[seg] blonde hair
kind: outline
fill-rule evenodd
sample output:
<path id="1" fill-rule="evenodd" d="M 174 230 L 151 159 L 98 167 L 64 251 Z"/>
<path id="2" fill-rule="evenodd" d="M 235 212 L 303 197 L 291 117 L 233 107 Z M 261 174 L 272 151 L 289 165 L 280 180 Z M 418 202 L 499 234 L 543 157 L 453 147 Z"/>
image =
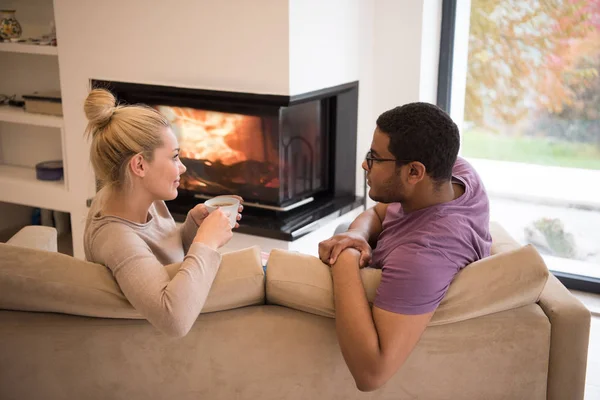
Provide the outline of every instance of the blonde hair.
<path id="1" fill-rule="evenodd" d="M 152 161 L 155 149 L 163 145 L 161 128 L 169 127 L 169 121 L 161 114 L 152 108 L 142 105 L 118 105 L 115 98 L 109 91 L 102 89 L 94 89 L 88 95 L 85 101 L 84 108 L 85 114 L 89 122 L 86 131 L 87 138 L 91 138 L 90 158 L 96 177 L 100 181 L 100 185 L 109 189 L 122 189 L 126 183 L 130 182 L 130 173 L 128 166 L 130 159 L 137 154 L 141 153 L 146 160 Z"/>

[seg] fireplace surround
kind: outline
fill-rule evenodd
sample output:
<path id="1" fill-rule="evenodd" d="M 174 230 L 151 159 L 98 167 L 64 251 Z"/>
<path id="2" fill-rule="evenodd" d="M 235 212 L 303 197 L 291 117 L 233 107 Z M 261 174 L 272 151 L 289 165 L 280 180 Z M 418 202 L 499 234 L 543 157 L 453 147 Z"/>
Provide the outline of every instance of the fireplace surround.
<path id="1" fill-rule="evenodd" d="M 245 208 L 238 232 L 289 241 L 293 241 L 317 229 L 320 221 L 329 220 L 363 205 L 364 197 L 356 196 L 356 164 L 358 81 L 307 93 L 290 96 L 220 91 L 98 80 L 92 80 L 92 86 L 109 89 L 123 104 L 145 104 L 158 110 L 169 120 L 180 144 L 180 158 L 188 170 L 182 175 L 178 198 L 166 203 L 176 220 L 182 220 L 189 209 L 208 198 L 223 194 L 237 194 L 245 199 Z"/>

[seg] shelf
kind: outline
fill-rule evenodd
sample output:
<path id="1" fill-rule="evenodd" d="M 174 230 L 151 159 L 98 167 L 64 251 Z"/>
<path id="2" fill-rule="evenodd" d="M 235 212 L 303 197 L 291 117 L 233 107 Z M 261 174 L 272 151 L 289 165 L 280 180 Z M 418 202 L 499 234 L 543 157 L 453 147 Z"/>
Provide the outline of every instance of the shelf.
<path id="1" fill-rule="evenodd" d="M 0 45 L 0 52 L 9 52 L 31 54 L 58 56 L 58 51 L 56 46 L 41 45 L 5 42 L 1 42 Z"/>
<path id="2" fill-rule="evenodd" d="M 68 191 L 66 190 L 64 181 L 41 181 L 36 179 L 36 175 L 35 168 L 20 167 L 0 164 L 0 201 L 4 202 L 20 204 L 29 206 L 50 209 L 60 211 L 70 212 L 68 205 L 69 201 Z"/>
<path id="3" fill-rule="evenodd" d="M 46 114 L 28 113 L 23 108 L 2 105 L 4 106 L 0 106 L 0 121 L 48 127 L 61 128 L 63 127 L 63 118 L 59 116 L 45 115 Z"/>

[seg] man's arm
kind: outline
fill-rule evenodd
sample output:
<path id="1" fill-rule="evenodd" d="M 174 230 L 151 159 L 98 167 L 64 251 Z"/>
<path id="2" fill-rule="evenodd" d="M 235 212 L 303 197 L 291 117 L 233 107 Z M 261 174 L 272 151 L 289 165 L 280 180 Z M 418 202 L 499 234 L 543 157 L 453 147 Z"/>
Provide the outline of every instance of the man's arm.
<path id="1" fill-rule="evenodd" d="M 361 252 L 361 256 L 360 263 L 361 267 L 367 266 L 371 259 L 371 252 L 382 230 L 382 224 L 385 217 L 388 205 L 386 204 L 377 203 L 375 206 L 361 213 L 352 223 L 349 227 L 348 231 L 336 235 L 329 239 L 319 243 L 319 258 L 325 263 L 331 265 L 335 263 L 340 253 L 347 248 L 355 248 Z"/>
<path id="2" fill-rule="evenodd" d="M 347 249 L 342 252 L 332 267 L 337 335 L 344 358 L 359 390 L 364 391 L 371 391 L 380 387 L 398 371 L 416 345 L 434 312 L 418 315 L 407 315 L 394 313 L 375 307 L 371 311 L 362 284 L 359 271 L 359 252 L 353 249 Z"/>
<path id="3" fill-rule="evenodd" d="M 375 243 L 382 230 L 382 224 L 387 211 L 388 204 L 378 203 L 373 207 L 368 209 L 361 213 L 351 224 L 348 229 L 348 231 L 352 231 L 361 234 L 372 247 Z"/>

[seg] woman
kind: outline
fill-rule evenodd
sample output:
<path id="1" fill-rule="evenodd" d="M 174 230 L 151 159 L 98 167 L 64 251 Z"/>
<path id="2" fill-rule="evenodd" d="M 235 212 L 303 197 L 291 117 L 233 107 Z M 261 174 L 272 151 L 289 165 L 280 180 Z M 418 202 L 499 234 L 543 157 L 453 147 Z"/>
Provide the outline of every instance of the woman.
<path id="1" fill-rule="evenodd" d="M 227 215 L 219 209 L 209 215 L 205 205 L 198 205 L 191 210 L 181 228 L 177 227 L 164 202 L 176 198 L 180 175 L 187 169 L 180 161 L 177 139 L 166 120 L 159 112 L 144 106 L 117 106 L 113 95 L 106 90 L 96 89 L 90 92 L 85 102 L 84 111 L 89 122 L 86 134 L 91 137 L 91 161 L 96 175 L 102 186 L 91 207 L 85 229 L 84 244 L 87 259 L 110 268 L 117 282 L 130 303 L 155 327 L 167 334 L 179 337 L 186 335 L 201 311 L 220 264 L 221 257 L 217 250 L 231 239 L 232 232 Z M 181 262 L 175 276 L 171 280 L 164 265 Z"/>

